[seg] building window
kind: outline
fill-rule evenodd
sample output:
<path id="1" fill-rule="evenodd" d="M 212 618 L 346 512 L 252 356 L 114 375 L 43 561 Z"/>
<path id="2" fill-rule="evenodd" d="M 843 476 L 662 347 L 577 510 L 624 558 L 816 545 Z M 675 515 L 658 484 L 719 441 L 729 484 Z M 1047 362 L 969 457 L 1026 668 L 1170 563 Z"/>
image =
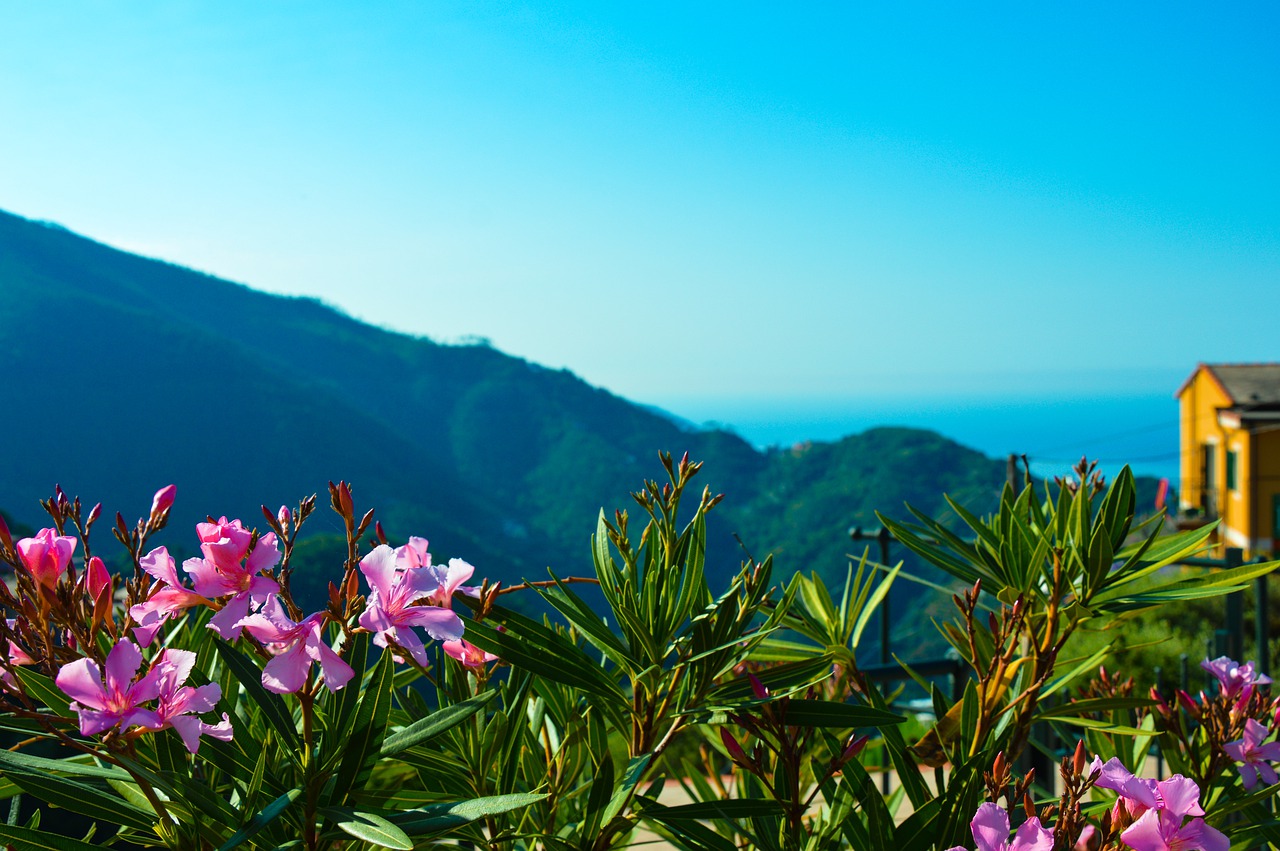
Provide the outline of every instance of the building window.
<path id="1" fill-rule="evenodd" d="M 1233 492 L 1238 490 L 1238 452 L 1235 450 L 1228 450 L 1226 456 L 1226 488 Z"/>

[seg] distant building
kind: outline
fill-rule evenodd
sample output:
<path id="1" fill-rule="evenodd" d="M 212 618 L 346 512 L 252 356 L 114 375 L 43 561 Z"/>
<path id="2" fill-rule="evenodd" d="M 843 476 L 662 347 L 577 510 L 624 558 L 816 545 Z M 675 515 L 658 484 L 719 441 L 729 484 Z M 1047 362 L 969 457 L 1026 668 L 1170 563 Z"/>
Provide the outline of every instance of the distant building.
<path id="1" fill-rule="evenodd" d="M 1245 549 L 1245 558 L 1280 550 L 1280 363 L 1256 364 L 1200 364 L 1175 394 L 1180 403 L 1180 433 L 1181 479 L 1179 525 L 1190 528 L 1216 519 L 1221 521 L 1217 533 L 1218 544 Z"/>

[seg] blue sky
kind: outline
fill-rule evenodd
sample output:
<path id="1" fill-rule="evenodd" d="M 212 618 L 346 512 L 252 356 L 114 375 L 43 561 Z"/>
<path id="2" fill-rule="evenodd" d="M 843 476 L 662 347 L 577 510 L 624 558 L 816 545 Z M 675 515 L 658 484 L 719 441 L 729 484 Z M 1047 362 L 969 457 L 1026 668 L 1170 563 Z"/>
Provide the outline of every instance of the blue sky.
<path id="1" fill-rule="evenodd" d="M 505 351 L 574 372 L 624 395 L 715 419 L 716 401 L 999 395 L 1170 394 L 1198 360 L 1272 360 L 1280 356 L 1274 324 L 1280 268 L 1280 13 L 1274 4 L 876 4 L 129 3 L 0 2 L 0 209 L 59 222 L 90 237 L 277 292 L 315 295 L 365 320 L 446 341 L 481 334 Z"/>

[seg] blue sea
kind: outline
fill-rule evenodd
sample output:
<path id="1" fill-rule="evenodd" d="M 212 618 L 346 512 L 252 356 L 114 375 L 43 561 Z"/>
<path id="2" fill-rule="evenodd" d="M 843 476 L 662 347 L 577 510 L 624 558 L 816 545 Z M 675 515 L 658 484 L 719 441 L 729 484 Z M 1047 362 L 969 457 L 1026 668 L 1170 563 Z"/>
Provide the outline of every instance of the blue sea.
<path id="1" fill-rule="evenodd" d="M 1047 398 L 989 398 L 973 397 L 938 399 L 874 397 L 833 400 L 684 399 L 662 406 L 667 410 L 696 424 L 725 426 L 758 447 L 789 446 L 806 441 L 832 441 L 879 426 L 907 426 L 932 430 L 993 457 L 1004 457 L 1009 453 L 1026 454 L 1036 475 L 1062 475 L 1083 455 L 1100 461 L 1102 469 L 1110 476 L 1127 463 L 1136 474 L 1169 478 L 1176 488 L 1178 481 L 1178 405 L 1171 393 L 1145 395 Z"/>

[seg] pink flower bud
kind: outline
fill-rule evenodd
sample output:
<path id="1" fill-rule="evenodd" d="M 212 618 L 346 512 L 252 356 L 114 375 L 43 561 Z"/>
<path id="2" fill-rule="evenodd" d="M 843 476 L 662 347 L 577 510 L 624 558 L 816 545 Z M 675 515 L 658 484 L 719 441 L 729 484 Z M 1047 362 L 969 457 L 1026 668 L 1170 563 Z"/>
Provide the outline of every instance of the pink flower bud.
<path id="1" fill-rule="evenodd" d="M 747 676 L 754 694 L 757 699 L 762 700 L 769 699 L 770 693 L 768 689 L 756 675 L 748 672 Z"/>
<path id="2" fill-rule="evenodd" d="M 90 525 L 97 520 L 101 513 L 103 503 L 99 502 L 91 509 L 86 521 L 86 525 Z"/>
<path id="3" fill-rule="evenodd" d="M 841 763 L 846 762 L 854 758 L 865 748 L 869 741 L 869 737 L 865 735 L 859 736 L 855 735 L 851 736 L 841 756 Z"/>
<path id="4" fill-rule="evenodd" d="M 161 489 L 154 494 L 151 510 L 151 517 L 158 517 L 169 510 L 173 503 L 176 495 L 176 485 L 172 484 Z"/>
<path id="5" fill-rule="evenodd" d="M 10 531 L 2 515 L 0 515 L 0 542 L 7 548 L 12 549 L 13 545 Z"/>
<path id="6" fill-rule="evenodd" d="M 277 519 L 282 528 L 287 526 L 291 522 L 292 516 L 290 510 L 287 506 L 282 505 L 279 510 L 277 515 Z"/>
<path id="7" fill-rule="evenodd" d="M 102 560 L 94 555 L 90 560 L 83 580 L 89 593 L 90 598 L 96 601 L 111 583 L 111 577 Z"/>
<path id="8" fill-rule="evenodd" d="M 744 750 L 733 735 L 726 728 L 720 727 L 720 734 L 723 742 L 731 758 L 734 762 L 744 766 L 750 765 L 750 760 Z"/>

